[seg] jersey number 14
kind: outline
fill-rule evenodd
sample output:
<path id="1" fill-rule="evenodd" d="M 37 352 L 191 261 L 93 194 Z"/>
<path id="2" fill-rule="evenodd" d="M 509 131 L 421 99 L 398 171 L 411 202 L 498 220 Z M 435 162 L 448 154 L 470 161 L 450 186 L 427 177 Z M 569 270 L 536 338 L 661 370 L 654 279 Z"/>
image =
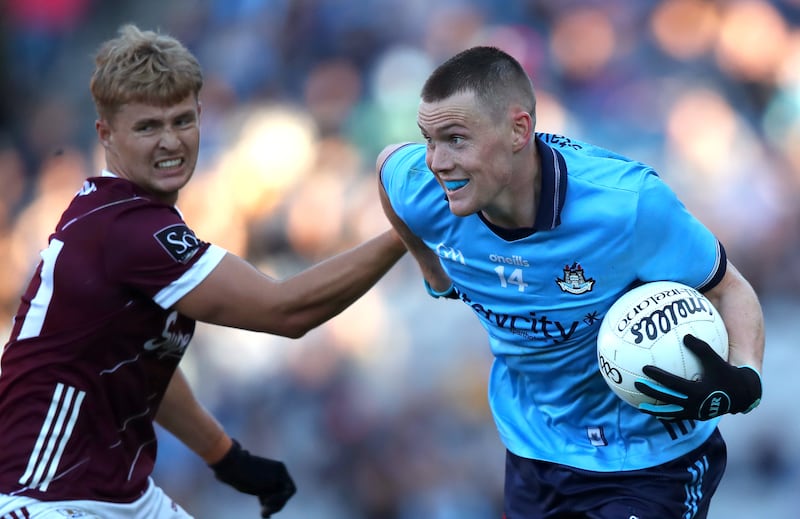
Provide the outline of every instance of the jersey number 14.
<path id="1" fill-rule="evenodd" d="M 524 282 L 523 277 L 522 269 L 518 268 L 513 269 L 507 277 L 505 266 L 499 265 L 494 269 L 499 278 L 501 287 L 506 288 L 510 285 L 516 286 L 519 292 L 524 292 L 528 284 Z"/>

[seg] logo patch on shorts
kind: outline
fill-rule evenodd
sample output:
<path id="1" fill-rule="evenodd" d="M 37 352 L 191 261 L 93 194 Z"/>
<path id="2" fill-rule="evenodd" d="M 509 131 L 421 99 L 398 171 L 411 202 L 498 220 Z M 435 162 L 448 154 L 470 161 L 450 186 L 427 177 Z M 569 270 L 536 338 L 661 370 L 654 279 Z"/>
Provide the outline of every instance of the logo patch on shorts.
<path id="1" fill-rule="evenodd" d="M 184 224 L 177 224 L 165 228 L 156 233 L 154 236 L 175 261 L 182 263 L 187 263 L 196 253 L 200 249 L 201 242 L 195 235 L 193 231 Z"/>

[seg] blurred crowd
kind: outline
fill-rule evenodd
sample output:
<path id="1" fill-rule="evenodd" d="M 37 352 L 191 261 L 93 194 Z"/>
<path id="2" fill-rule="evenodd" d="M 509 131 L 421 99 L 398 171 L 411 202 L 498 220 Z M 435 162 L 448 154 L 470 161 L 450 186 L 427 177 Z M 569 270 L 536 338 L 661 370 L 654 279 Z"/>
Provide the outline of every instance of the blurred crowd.
<path id="1" fill-rule="evenodd" d="M 652 0 L 443 0 L 6 0 L 0 4 L 0 272 L 0 328 L 6 336 L 22 290 L 59 215 L 86 176 L 96 174 L 103 165 L 94 130 L 95 111 L 87 88 L 95 48 L 127 21 L 176 35 L 197 55 L 204 68 L 201 156 L 197 172 L 177 203 L 197 235 L 242 255 L 275 277 L 286 277 L 388 227 L 377 198 L 374 160 L 385 143 L 420 139 L 415 118 L 419 89 L 432 68 L 461 49 L 478 44 L 497 45 L 518 58 L 532 76 L 537 94 L 537 129 L 591 142 L 651 164 L 724 243 L 730 257 L 753 283 L 765 304 L 768 329 L 764 404 L 749 417 L 728 417 L 722 424 L 730 445 L 730 467 L 710 518 L 790 517 L 797 509 L 800 419 L 790 414 L 799 385 L 790 368 L 798 362 L 793 327 L 800 304 L 800 112 L 800 0 Z M 484 334 L 462 304 L 428 299 L 413 263 L 406 258 L 353 308 L 298 341 L 201 325 L 183 365 L 201 399 L 249 450 L 285 460 L 300 489 L 280 517 L 339 519 L 480 519 L 500 516 L 504 455 L 486 405 L 485 382 L 491 360 Z M 198 518 L 257 517 L 256 501 L 219 485 L 188 451 L 165 433 L 161 437 L 158 482 Z"/>

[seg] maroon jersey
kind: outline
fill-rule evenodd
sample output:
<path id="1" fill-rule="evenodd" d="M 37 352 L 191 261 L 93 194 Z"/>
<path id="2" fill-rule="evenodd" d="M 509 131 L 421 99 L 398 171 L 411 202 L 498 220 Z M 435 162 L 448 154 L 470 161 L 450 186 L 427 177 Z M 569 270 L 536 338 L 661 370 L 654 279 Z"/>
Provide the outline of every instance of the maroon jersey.
<path id="1" fill-rule="evenodd" d="M 15 315 L 11 336 L 0 357 L 0 493 L 25 495 L 42 500 L 84 499 L 131 502 L 144 492 L 156 458 L 156 437 L 153 420 L 168 383 L 193 335 L 195 322 L 171 308 L 175 302 L 202 281 L 219 262 L 226 251 L 197 239 L 175 208 L 152 200 L 132 182 L 114 177 L 89 178 L 61 217 Z"/>

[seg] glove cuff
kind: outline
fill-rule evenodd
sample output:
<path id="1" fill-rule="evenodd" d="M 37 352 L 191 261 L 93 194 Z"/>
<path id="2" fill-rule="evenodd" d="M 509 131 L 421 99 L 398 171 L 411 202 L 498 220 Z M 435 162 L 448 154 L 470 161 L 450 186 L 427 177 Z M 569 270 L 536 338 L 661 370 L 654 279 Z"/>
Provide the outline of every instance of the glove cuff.
<path id="1" fill-rule="evenodd" d="M 221 479 L 228 473 L 233 470 L 236 463 L 236 459 L 239 458 L 243 450 L 240 443 L 236 439 L 232 439 L 232 445 L 226 454 L 217 462 L 209 465 L 209 467 L 213 470 L 217 477 Z"/>
<path id="2" fill-rule="evenodd" d="M 737 368 L 742 380 L 741 393 L 742 398 L 737 408 L 731 409 L 731 413 L 748 413 L 757 407 L 760 403 L 763 390 L 761 376 L 759 372 L 753 366 L 745 365 Z"/>
<path id="3" fill-rule="evenodd" d="M 454 285 L 452 283 L 446 290 L 442 291 L 437 291 L 433 289 L 430 285 L 427 280 L 423 279 L 424 285 L 429 295 L 435 298 L 445 298 L 454 299 L 458 298 L 457 292 Z"/>

